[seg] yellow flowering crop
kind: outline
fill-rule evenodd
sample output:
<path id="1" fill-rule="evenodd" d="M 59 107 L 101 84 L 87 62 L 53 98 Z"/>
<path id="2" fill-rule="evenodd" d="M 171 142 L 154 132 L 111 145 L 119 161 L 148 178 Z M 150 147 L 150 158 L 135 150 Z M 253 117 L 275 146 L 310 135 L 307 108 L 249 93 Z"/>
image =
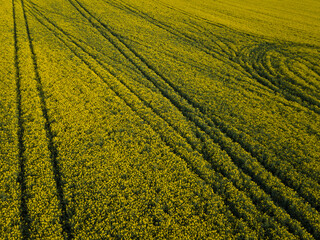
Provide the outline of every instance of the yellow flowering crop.
<path id="1" fill-rule="evenodd" d="M 309 0 L 307 4 L 297 0 L 235 1 L 160 0 L 15 0 L 9 1 L 0 0 L 0 146 L 0 239 L 242 239 L 320 239 L 320 66 L 319 3 L 315 0 Z"/>

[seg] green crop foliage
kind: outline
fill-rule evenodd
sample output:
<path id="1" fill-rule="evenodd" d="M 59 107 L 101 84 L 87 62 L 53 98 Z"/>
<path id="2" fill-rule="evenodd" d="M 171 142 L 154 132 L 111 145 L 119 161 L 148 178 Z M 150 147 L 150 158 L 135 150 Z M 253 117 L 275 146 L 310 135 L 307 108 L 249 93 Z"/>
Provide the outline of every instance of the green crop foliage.
<path id="1" fill-rule="evenodd" d="M 0 0 L 0 62 L 0 239 L 291 239 L 320 239 L 320 31 L 320 3 L 315 0 L 256 1 L 168 0 L 155 1 L 145 0 Z"/>

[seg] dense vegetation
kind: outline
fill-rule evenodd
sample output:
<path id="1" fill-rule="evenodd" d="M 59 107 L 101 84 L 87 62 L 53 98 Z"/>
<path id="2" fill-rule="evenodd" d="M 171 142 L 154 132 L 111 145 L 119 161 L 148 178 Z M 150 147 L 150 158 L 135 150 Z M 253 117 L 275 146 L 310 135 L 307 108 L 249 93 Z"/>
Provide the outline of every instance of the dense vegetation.
<path id="1" fill-rule="evenodd" d="M 145 0 L 0 0 L 0 62 L 0 239 L 320 239 L 320 31 L 320 3 L 315 0 L 256 1 L 170 0 L 155 1 Z"/>

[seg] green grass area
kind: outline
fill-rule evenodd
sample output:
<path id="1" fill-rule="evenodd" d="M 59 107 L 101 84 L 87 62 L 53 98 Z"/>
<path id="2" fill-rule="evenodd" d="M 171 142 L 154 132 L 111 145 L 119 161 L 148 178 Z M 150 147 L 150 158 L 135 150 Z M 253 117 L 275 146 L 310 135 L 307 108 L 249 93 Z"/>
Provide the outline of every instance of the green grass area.
<path id="1" fill-rule="evenodd" d="M 0 50 L 0 239 L 320 239 L 320 31 L 320 3 L 315 0 L 214 1 L 176 0 L 149 1 L 145 0 L 18 0 L 6 1 L 0 0 L 0 27 L 2 32 Z"/>

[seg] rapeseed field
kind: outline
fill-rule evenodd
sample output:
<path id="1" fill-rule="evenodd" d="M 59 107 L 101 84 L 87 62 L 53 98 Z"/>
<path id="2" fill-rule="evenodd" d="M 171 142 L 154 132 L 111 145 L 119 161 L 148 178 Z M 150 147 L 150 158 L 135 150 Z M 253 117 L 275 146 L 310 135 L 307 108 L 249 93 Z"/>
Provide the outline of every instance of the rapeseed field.
<path id="1" fill-rule="evenodd" d="M 262 1 L 246 0 L 156 0 L 0 0 L 0 239 L 232 239 L 320 239 L 320 2 L 316 0 L 266 0 Z"/>

